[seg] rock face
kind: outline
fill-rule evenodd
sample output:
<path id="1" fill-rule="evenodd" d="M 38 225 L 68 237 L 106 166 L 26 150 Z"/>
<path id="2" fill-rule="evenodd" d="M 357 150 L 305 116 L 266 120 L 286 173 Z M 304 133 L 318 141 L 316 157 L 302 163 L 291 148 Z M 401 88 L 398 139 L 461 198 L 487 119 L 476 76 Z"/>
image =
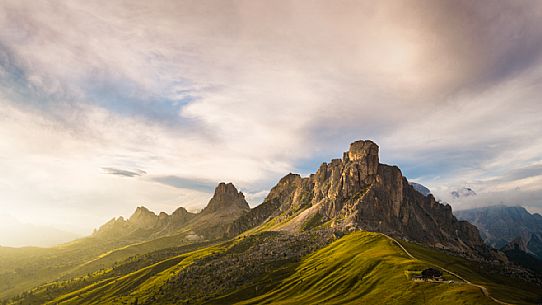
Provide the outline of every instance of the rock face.
<path id="1" fill-rule="evenodd" d="M 451 207 L 437 202 L 432 195 L 424 196 L 414 189 L 403 175 L 398 167 L 379 163 L 379 147 L 371 141 L 358 141 L 351 144 L 349 151 L 345 152 L 342 159 L 335 159 L 328 163 L 323 163 L 316 173 L 304 178 L 294 174 L 290 174 L 281 179 L 261 205 L 239 219 L 232 227 L 233 231 L 238 232 L 272 218 L 275 223 L 283 223 L 278 228 L 284 230 L 302 230 L 326 222 L 333 227 L 340 229 L 359 229 L 382 232 L 398 237 L 460 252 L 469 252 L 474 248 L 484 246 L 476 227 L 465 221 L 458 221 L 452 213 Z"/>
<path id="2" fill-rule="evenodd" d="M 542 259 L 542 216 L 536 213 L 534 214 L 529 213 L 525 208 L 517 206 L 512 207 L 500 205 L 495 206 L 471 209 L 458 211 L 455 213 L 458 218 L 466 220 L 478 227 L 485 242 L 495 248 L 500 248 L 510 244 L 509 248 L 513 248 L 517 245 L 521 245 L 521 249 Z"/>
<path id="3" fill-rule="evenodd" d="M 251 210 L 242 192 L 239 192 L 232 183 L 226 183 L 221 182 L 215 189 L 214 195 L 206 207 L 202 212 L 203 214 L 210 213 L 214 213 L 220 211 L 230 211 L 234 212 L 241 211 L 246 211 Z"/>
<path id="4" fill-rule="evenodd" d="M 196 218 L 190 223 L 190 227 L 193 231 L 210 239 L 222 238 L 228 236 L 229 228 L 233 222 L 243 215 L 247 214 L 251 210 L 242 192 L 239 192 L 232 183 L 220 183 L 216 188 L 213 196 L 208 204 Z"/>
<path id="5" fill-rule="evenodd" d="M 527 253 L 529 252 L 527 242 L 523 239 L 521 237 L 517 237 L 517 238 L 513 240 L 500 249 L 505 252 L 510 250 L 514 250 L 516 249 L 524 252 Z"/>

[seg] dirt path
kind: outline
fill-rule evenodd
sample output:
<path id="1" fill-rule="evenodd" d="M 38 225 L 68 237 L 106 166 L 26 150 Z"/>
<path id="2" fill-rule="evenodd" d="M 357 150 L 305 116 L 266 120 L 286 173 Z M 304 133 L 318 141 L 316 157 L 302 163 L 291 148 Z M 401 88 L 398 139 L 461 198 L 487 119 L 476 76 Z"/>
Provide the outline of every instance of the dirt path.
<path id="1" fill-rule="evenodd" d="M 503 302 L 495 298 L 490 295 L 488 289 L 484 286 L 472 283 L 456 273 L 449 270 L 445 268 L 438 266 L 439 268 L 448 273 L 458 278 L 467 284 L 471 286 L 479 288 L 485 296 L 489 298 L 493 301 L 499 304 L 508 305 L 514 305 L 509 303 Z M 384 234 L 385 236 L 400 247 L 404 252 L 406 254 L 412 259 L 417 259 L 405 248 L 404 248 L 402 244 L 392 237 Z"/>

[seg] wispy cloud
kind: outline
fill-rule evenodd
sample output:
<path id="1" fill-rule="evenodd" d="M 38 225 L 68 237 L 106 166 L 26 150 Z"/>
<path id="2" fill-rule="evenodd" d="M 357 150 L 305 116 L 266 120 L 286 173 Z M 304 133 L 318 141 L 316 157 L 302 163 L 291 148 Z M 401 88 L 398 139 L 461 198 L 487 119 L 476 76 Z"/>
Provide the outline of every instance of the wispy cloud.
<path id="1" fill-rule="evenodd" d="M 101 169 L 105 172 L 103 173 L 109 174 L 127 177 L 133 177 L 145 175 L 146 173 L 145 171 L 138 169 L 132 170 L 134 171 L 120 169 L 108 167 L 105 167 Z"/>
<path id="2" fill-rule="evenodd" d="M 159 176 L 151 178 L 151 180 L 160 183 L 171 186 L 177 188 L 188 189 L 192 189 L 210 193 L 214 190 L 217 185 L 217 182 L 209 180 L 200 180 L 188 178 L 179 177 L 177 176 L 172 175 L 168 176 Z"/>

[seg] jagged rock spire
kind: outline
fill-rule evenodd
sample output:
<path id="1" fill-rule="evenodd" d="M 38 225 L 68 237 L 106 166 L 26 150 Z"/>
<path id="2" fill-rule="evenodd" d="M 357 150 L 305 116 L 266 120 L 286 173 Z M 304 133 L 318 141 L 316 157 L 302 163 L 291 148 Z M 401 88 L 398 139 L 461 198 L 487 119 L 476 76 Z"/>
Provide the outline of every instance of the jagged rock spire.
<path id="1" fill-rule="evenodd" d="M 227 183 L 221 182 L 215 189 L 214 195 L 207 206 L 207 207 L 202 211 L 206 213 L 218 211 L 222 209 L 228 210 L 230 209 L 251 210 L 245 198 L 243 193 L 237 190 L 235 186 L 231 183 Z"/>

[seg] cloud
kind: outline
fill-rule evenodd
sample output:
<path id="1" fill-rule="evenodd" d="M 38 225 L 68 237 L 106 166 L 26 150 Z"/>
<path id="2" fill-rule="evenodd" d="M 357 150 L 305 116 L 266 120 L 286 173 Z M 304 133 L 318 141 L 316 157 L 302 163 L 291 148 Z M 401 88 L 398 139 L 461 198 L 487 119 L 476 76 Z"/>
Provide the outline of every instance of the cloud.
<path id="1" fill-rule="evenodd" d="M 532 177 L 542 176 L 542 164 L 535 164 L 527 166 L 521 168 L 513 169 L 509 171 L 503 176 L 497 179 L 500 181 L 505 182 L 506 182 L 519 180 Z"/>
<path id="2" fill-rule="evenodd" d="M 145 171 L 138 169 L 136 169 L 133 171 L 126 170 L 108 167 L 105 167 L 101 169 L 105 172 L 103 173 L 109 174 L 127 177 L 133 177 L 145 175 L 146 173 Z"/>
<path id="3" fill-rule="evenodd" d="M 250 205 L 252 207 L 256 206 L 262 203 L 269 193 L 269 190 L 261 190 L 263 191 L 253 192 L 245 192 L 244 194 L 247 201 Z"/>
<path id="4" fill-rule="evenodd" d="M 210 193 L 214 191 L 215 188 L 218 183 L 213 181 L 205 180 L 198 180 L 186 178 L 171 175 L 169 176 L 159 176 L 151 178 L 151 180 L 160 183 L 171 186 L 177 188 L 188 189 L 192 189 Z"/>
<path id="5" fill-rule="evenodd" d="M 89 214 L 87 228 L 115 215 L 128 213 L 142 201 L 155 210 L 173 211 L 178 205 L 203 206 L 210 197 L 214 181 L 230 181 L 248 193 L 252 205 L 263 198 L 262 190 L 270 189 L 282 175 L 297 170 L 304 174 L 315 171 L 320 163 L 340 156 L 352 141 L 370 137 L 381 146 L 381 161 L 399 165 L 406 176 L 427 186 L 445 201 L 452 191 L 469 185 L 488 201 L 510 191 L 514 199 L 533 206 L 542 206 L 538 169 L 542 147 L 542 106 L 539 102 L 542 52 L 541 3 L 530 1 L 494 1 L 490 2 L 406 0 L 400 1 L 289 1 L 278 3 L 246 1 L 200 1 L 194 2 L 156 1 L 40 2 L 7 0 L 0 9 L 0 166 L 6 171 L 0 179 L 0 192 L 10 199 L 1 205 L 19 218 L 31 209 L 36 215 L 49 208 L 52 221 L 60 223 Z M 137 177 L 139 167 L 150 173 L 139 179 L 115 179 L 117 175 Z M 455 208 L 478 202 L 452 202 Z M 106 164 L 106 175 L 95 172 Z M 32 194 L 27 193 L 28 185 L 34 186 Z"/>

